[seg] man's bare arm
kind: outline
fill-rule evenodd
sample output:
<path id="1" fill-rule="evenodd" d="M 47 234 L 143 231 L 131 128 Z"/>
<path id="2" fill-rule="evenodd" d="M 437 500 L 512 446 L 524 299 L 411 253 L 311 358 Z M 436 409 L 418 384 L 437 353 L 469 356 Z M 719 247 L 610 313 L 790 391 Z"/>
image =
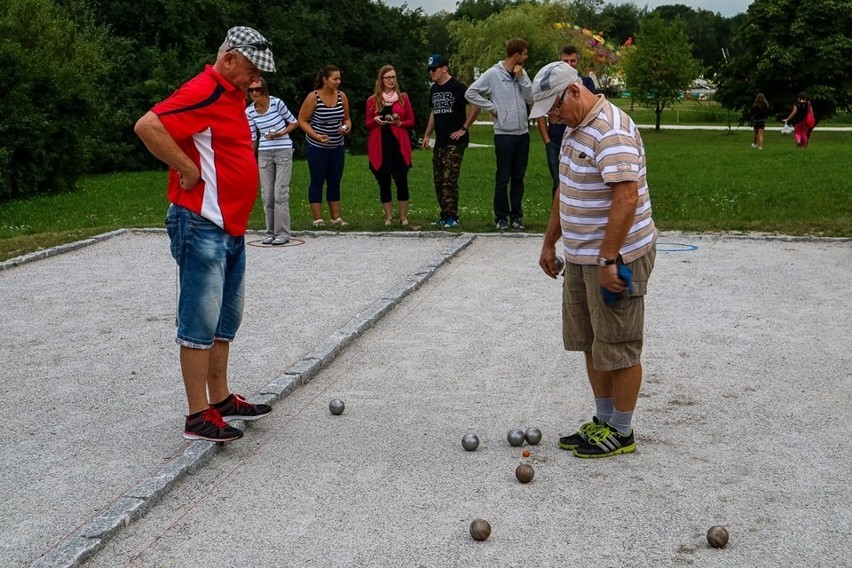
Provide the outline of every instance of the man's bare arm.
<path id="1" fill-rule="evenodd" d="M 152 154 L 175 170 L 178 174 L 182 189 L 189 190 L 196 186 L 200 180 L 200 173 L 195 164 L 186 153 L 182 151 L 175 141 L 169 134 L 156 114 L 150 111 L 139 119 L 134 127 L 134 131 L 140 138 Z"/>

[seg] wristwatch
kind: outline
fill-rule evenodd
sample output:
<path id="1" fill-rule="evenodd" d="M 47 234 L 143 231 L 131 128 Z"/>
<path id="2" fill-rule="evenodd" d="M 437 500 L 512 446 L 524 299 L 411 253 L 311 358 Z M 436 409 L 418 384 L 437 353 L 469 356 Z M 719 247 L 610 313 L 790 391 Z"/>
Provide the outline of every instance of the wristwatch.
<path id="1" fill-rule="evenodd" d="M 597 264 L 600 266 L 608 266 L 613 265 L 617 262 L 616 261 L 615 259 L 607 259 L 603 257 L 599 257 L 597 260 Z"/>

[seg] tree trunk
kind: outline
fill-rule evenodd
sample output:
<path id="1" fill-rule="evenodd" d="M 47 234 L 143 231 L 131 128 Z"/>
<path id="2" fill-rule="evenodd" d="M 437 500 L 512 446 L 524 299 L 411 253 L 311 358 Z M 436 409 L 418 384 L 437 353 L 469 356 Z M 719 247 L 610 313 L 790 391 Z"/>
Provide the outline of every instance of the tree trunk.
<path id="1" fill-rule="evenodd" d="M 655 110 L 656 116 L 656 120 L 655 131 L 660 132 L 661 114 L 663 109 L 659 102 L 658 103 L 657 101 Z"/>

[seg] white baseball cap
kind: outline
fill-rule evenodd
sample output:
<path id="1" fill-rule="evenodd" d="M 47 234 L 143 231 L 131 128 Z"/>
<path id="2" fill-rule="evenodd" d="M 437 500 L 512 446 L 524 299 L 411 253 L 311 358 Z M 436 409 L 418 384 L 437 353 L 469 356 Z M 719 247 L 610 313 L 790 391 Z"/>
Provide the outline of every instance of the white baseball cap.
<path id="1" fill-rule="evenodd" d="M 554 103 L 557 97 L 561 95 L 569 85 L 577 82 L 580 78 L 576 70 L 566 62 L 558 61 L 547 64 L 539 70 L 533 81 L 533 96 L 534 102 L 528 118 L 533 119 L 547 115 Z"/>

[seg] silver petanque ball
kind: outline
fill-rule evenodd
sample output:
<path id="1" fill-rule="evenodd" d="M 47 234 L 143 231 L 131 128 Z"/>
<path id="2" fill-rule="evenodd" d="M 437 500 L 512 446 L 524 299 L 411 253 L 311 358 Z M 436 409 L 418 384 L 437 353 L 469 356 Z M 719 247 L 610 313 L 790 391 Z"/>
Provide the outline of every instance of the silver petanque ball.
<path id="1" fill-rule="evenodd" d="M 479 439 L 477 435 L 472 433 L 468 433 L 463 436 L 462 441 L 462 447 L 467 451 L 475 451 L 478 447 L 479 443 Z"/>
<path id="2" fill-rule="evenodd" d="M 536 427 L 531 427 L 526 430 L 525 434 L 525 438 L 527 442 L 531 445 L 537 445 L 541 441 L 542 437 L 542 433 L 540 429 Z"/>
<path id="3" fill-rule="evenodd" d="M 333 399 L 329 404 L 329 411 L 334 415 L 340 415 L 344 412 L 345 406 L 344 402 L 339 399 Z"/>
<path id="4" fill-rule="evenodd" d="M 564 269 L 565 263 L 562 257 L 558 256 L 555 257 L 556 266 L 556 270 L 557 274 L 561 274 L 562 273 Z"/>
<path id="5" fill-rule="evenodd" d="M 510 430 L 507 436 L 507 439 L 510 445 L 514 447 L 519 447 L 524 443 L 525 439 L 525 435 L 523 431 L 517 428 L 512 428 L 514 429 Z"/>

